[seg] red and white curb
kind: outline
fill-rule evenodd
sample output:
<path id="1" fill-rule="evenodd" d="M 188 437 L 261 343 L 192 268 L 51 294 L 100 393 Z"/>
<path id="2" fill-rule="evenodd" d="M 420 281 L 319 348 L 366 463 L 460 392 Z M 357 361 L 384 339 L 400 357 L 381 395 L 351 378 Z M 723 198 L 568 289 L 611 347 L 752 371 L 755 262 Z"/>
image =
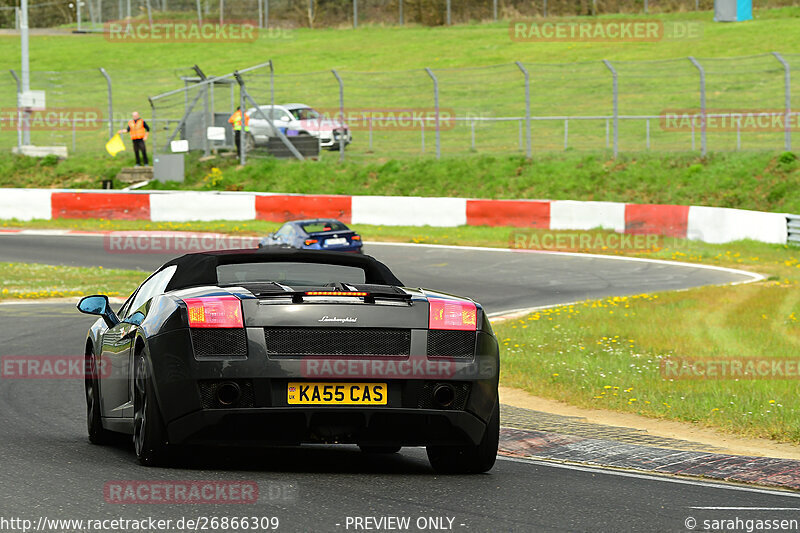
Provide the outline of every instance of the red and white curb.
<path id="1" fill-rule="evenodd" d="M 748 239 L 770 243 L 787 244 L 787 214 L 713 207 L 560 200 L 494 200 L 458 198 L 279 194 L 250 192 L 184 191 L 115 191 L 36 189 L 0 189 L 0 219 L 85 219 L 143 220 L 163 222 L 263 220 L 277 222 L 301 218 L 337 218 L 346 223 L 388 225 L 447 227 L 463 226 L 502 226 L 559 230 L 587 230 L 599 228 L 632 234 L 654 234 L 719 243 Z"/>

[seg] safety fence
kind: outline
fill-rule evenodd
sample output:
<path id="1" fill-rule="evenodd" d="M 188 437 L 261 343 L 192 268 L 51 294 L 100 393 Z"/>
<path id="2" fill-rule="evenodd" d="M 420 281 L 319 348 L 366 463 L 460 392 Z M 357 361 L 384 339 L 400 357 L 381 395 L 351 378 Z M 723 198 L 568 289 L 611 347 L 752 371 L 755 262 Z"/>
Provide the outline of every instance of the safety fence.
<path id="1" fill-rule="evenodd" d="M 208 126 L 226 127 L 229 115 L 239 106 L 252 110 L 289 103 L 302 103 L 318 110 L 323 121 L 344 122 L 353 138 L 344 157 L 372 158 L 422 154 L 433 156 L 479 153 L 527 153 L 559 151 L 664 152 L 759 150 L 791 150 L 793 137 L 800 127 L 800 114 L 791 107 L 798 100 L 800 84 L 792 83 L 792 72 L 800 72 L 800 54 L 776 53 L 726 58 L 685 58 L 657 61 L 601 61 L 555 64 L 525 62 L 459 69 L 428 68 L 402 71 L 358 72 L 335 70 L 285 74 L 271 62 L 217 77 L 195 69 L 154 69 L 147 72 L 148 85 L 153 106 L 132 80 L 141 78 L 142 72 L 106 69 L 65 72 L 31 72 L 31 88 L 46 91 L 48 111 L 63 112 L 54 123 L 43 119 L 25 128 L 17 106 L 18 76 L 14 71 L 0 79 L 0 147 L 6 151 L 19 144 L 68 146 L 71 152 L 99 152 L 112 132 L 124 127 L 132 111 L 137 109 L 153 128 L 159 151 L 166 149 L 165 139 L 189 139 L 192 149 L 212 150 L 231 143 L 204 144 Z M 321 157 L 340 157 L 335 146 Z M 174 129 L 185 118 L 179 132 Z"/>
<path id="2" fill-rule="evenodd" d="M 355 27 L 372 24 L 387 25 L 419 24 L 430 25 L 444 25 L 513 19 L 520 17 L 553 17 L 632 13 L 640 14 L 713 10 L 714 0 L 528 0 L 102 0 L 62 1 L 30 0 L 29 5 L 29 23 L 31 27 L 47 27 L 71 25 L 79 31 L 101 31 L 109 21 L 140 18 L 150 21 L 166 17 L 185 19 L 226 21 L 247 19 L 256 22 L 260 28 L 290 28 Z M 19 23 L 19 0 L 0 0 L 0 28 L 17 28 Z M 754 9 L 794 5 L 793 0 L 754 0 Z"/>

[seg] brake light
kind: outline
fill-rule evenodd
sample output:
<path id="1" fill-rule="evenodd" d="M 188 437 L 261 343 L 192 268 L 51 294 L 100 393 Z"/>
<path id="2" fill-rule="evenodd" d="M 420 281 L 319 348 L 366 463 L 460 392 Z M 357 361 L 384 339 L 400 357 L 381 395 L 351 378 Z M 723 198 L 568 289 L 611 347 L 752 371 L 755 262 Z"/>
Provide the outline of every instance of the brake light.
<path id="1" fill-rule="evenodd" d="M 319 241 L 316 239 L 307 239 L 304 241 L 305 245 L 309 245 L 318 243 Z"/>
<path id="2" fill-rule="evenodd" d="M 429 328 L 441 330 L 464 330 L 475 331 L 477 328 L 477 309 L 475 303 L 457 300 L 450 300 L 435 298 L 429 298 L 430 311 L 429 312 Z"/>
<path id="3" fill-rule="evenodd" d="M 351 238 L 351 240 L 361 241 L 361 236 L 359 235 L 353 235 Z"/>
<path id="4" fill-rule="evenodd" d="M 309 291 L 304 294 L 307 296 L 334 296 L 357 297 L 365 297 L 370 294 L 367 292 L 343 291 Z"/>
<path id="5" fill-rule="evenodd" d="M 187 304 L 189 326 L 195 328 L 243 328 L 242 308 L 240 300 L 233 296 L 218 296 L 214 297 L 187 298 L 183 300 Z"/>

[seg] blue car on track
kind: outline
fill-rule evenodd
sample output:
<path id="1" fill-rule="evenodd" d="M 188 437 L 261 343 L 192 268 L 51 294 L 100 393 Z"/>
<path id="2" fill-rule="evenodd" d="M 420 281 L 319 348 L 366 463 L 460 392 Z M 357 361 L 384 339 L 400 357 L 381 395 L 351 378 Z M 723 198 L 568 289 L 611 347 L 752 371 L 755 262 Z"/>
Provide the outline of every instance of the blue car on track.
<path id="1" fill-rule="evenodd" d="M 362 246 L 361 236 L 336 219 L 306 219 L 287 222 L 276 231 L 261 239 L 258 247 L 271 246 L 282 246 L 300 249 L 321 250 L 362 253 Z"/>

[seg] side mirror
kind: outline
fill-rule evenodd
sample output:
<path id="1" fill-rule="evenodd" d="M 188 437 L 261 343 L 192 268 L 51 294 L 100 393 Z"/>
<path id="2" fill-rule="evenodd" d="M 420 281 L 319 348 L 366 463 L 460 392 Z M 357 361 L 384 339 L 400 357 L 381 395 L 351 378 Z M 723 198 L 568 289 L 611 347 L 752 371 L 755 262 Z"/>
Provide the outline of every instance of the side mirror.
<path id="1" fill-rule="evenodd" d="M 119 320 L 111 308 L 107 296 L 103 295 L 94 295 L 82 298 L 77 305 L 78 310 L 86 314 L 101 316 L 104 320 L 108 327 L 112 327 L 118 324 Z"/>

